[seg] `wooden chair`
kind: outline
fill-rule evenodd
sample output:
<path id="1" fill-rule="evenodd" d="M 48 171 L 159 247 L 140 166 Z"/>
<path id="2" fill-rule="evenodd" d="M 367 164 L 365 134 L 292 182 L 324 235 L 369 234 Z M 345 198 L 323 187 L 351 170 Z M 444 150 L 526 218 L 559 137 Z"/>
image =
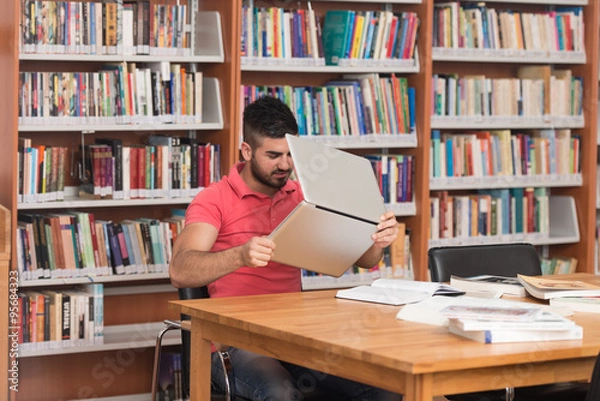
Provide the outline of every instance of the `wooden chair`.
<path id="1" fill-rule="evenodd" d="M 518 274 L 531 275 L 542 275 L 541 266 L 538 254 L 534 246 L 526 243 L 511 243 L 507 244 L 494 244 L 477 246 L 436 247 L 428 250 L 428 265 L 433 282 L 449 282 L 451 275 L 466 277 L 486 274 L 513 277 Z M 548 385 L 517 388 L 506 388 L 505 390 L 453 395 L 446 397 L 451 400 L 462 401 L 494 401 L 498 400 L 515 401 L 541 400 L 548 401 L 584 401 L 588 387 L 587 383 L 561 383 L 556 385 Z"/>

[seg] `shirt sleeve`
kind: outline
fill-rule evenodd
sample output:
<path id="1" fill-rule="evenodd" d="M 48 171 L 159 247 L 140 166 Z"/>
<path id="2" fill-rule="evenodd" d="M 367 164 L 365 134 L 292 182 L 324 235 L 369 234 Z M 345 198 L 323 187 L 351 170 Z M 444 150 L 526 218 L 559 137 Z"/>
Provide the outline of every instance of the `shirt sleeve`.
<path id="1" fill-rule="evenodd" d="M 210 224 L 220 231 L 222 224 L 222 215 L 223 205 L 222 198 L 216 186 L 210 186 L 203 190 L 195 197 L 186 210 L 185 223 L 188 224 L 201 222 Z"/>

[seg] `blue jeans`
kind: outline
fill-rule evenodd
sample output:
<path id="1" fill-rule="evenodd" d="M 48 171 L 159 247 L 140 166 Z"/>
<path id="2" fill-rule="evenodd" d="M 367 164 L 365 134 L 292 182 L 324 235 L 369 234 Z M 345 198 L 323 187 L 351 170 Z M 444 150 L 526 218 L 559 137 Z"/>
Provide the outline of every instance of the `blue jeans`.
<path id="1" fill-rule="evenodd" d="M 254 401 L 291 401 L 302 400 L 306 397 L 310 398 L 311 393 L 315 392 L 331 394 L 331 399 L 342 399 L 350 401 L 402 401 L 402 396 L 352 381 L 299 366 L 280 361 L 275 359 L 232 347 L 228 350 L 233 369 L 235 395 Z M 224 391 L 224 372 L 217 353 L 212 354 L 212 385 L 218 391 Z"/>

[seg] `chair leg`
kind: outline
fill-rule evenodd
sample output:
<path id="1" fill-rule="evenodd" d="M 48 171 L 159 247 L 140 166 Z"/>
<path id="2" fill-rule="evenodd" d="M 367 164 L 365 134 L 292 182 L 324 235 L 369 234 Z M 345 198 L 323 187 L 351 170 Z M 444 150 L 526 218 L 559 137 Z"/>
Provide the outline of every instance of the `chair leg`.
<path id="1" fill-rule="evenodd" d="M 505 393 L 505 400 L 508 401 L 513 401 L 515 396 L 515 391 L 513 387 L 507 387 Z"/>
<path id="2" fill-rule="evenodd" d="M 234 380 L 233 371 L 233 366 L 230 359 L 227 351 L 220 351 L 218 353 L 221 364 L 224 372 L 225 394 L 225 401 L 233 401 L 235 396 Z"/>
<path id="3" fill-rule="evenodd" d="M 162 340 L 164 335 L 169 331 L 177 329 L 181 329 L 181 324 L 178 322 L 167 320 L 165 320 L 166 326 L 158 333 L 155 347 L 153 371 L 152 380 L 151 397 L 151 401 L 156 401 L 156 396 L 158 381 L 158 377 L 160 370 L 160 363 L 162 347 Z"/>

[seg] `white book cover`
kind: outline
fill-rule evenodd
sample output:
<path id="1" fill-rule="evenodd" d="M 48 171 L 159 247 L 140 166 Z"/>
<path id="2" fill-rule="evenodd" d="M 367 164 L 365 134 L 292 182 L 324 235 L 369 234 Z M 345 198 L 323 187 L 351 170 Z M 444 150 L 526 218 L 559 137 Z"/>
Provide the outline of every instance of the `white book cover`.
<path id="1" fill-rule="evenodd" d="M 550 311 L 543 310 L 536 318 L 530 321 L 507 321 L 483 319 L 455 318 L 449 318 L 449 327 L 454 326 L 461 330 L 468 331 L 493 330 L 570 330 L 576 323 L 571 320 Z"/>
<path id="2" fill-rule="evenodd" d="M 459 336 L 483 343 L 498 343 L 521 342 L 537 342 L 563 340 L 578 340 L 583 338 L 583 327 L 575 325 L 573 327 L 565 330 L 492 330 L 470 331 L 465 331 L 453 326 L 448 327 L 450 332 Z"/>

